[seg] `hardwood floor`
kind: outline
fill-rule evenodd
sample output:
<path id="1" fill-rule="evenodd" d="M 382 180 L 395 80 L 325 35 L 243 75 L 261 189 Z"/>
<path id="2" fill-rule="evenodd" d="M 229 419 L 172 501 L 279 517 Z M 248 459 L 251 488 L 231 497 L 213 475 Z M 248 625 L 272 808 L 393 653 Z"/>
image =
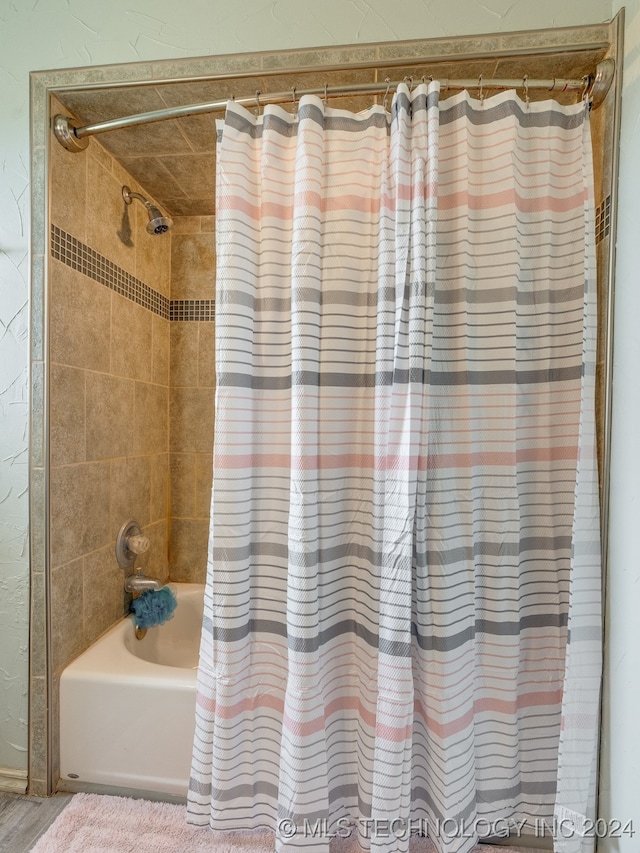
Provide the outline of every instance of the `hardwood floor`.
<path id="1" fill-rule="evenodd" d="M 5 853 L 28 853 L 38 839 L 46 830 L 70 800 L 72 795 L 68 794 L 59 794 L 49 798 L 42 798 L 6 793 L 0 793 L 0 852 Z"/>

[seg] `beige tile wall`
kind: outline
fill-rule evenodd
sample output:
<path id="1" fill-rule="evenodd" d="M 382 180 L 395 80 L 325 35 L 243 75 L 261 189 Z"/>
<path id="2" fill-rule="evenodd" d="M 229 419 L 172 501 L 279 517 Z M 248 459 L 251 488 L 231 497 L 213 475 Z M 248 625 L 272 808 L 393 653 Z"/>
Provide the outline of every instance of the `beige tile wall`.
<path id="1" fill-rule="evenodd" d="M 124 593 L 123 574 L 116 561 L 114 549 L 118 528 L 131 517 L 138 520 L 151 541 L 150 551 L 139 560 L 145 571 L 164 580 L 168 579 L 169 505 L 169 321 L 53 258 L 50 262 L 50 365 L 49 372 L 51 601 L 54 675 L 56 680 L 64 666 L 125 613 L 129 602 Z M 146 231 L 147 211 L 137 202 L 126 208 L 121 193 L 123 183 L 141 192 L 133 180 L 94 140 L 83 155 L 68 154 L 60 145 L 51 145 L 50 221 L 169 298 L 170 294 L 171 235 L 151 236 Z"/>
<path id="2" fill-rule="evenodd" d="M 56 259 L 50 258 L 49 414 L 51 601 L 54 720 L 58 714 L 58 682 L 63 668 L 128 611 L 129 601 L 113 548 L 122 522 L 135 517 L 151 541 L 150 550 L 138 560 L 144 571 L 163 580 L 205 581 L 212 464 L 215 371 L 214 322 L 168 321 Z M 94 140 L 83 155 L 70 154 L 57 144 L 51 146 L 50 221 L 169 299 L 213 299 L 215 294 L 214 217 L 181 217 L 167 235 L 153 236 L 146 233 L 147 212 L 140 203 L 125 207 L 121 194 L 122 185 L 144 192 Z M 57 777 L 57 729 L 54 724 L 54 773 Z"/>
<path id="3" fill-rule="evenodd" d="M 145 571 L 164 580 L 204 582 L 212 472 L 213 422 L 215 381 L 214 322 L 186 321 L 172 323 L 53 258 L 50 262 L 50 446 L 52 613 L 55 668 L 57 673 L 122 615 L 128 605 L 113 548 L 122 522 L 135 517 L 152 540 L 150 551 L 139 559 Z M 51 221 L 167 297 L 175 299 L 213 299 L 215 295 L 214 217 L 180 217 L 168 235 L 152 236 L 145 231 L 147 217 L 143 206 L 135 203 L 126 209 L 120 193 L 123 183 L 142 191 L 95 140 L 81 157 L 54 145 L 51 151 Z"/>
<path id="4" fill-rule="evenodd" d="M 171 322 L 170 409 L 170 561 L 172 580 L 205 582 L 212 470 L 215 377 L 214 322 Z M 215 295 L 214 217 L 201 217 L 179 217 L 172 232 L 171 283 L 171 299 L 213 299 Z"/>

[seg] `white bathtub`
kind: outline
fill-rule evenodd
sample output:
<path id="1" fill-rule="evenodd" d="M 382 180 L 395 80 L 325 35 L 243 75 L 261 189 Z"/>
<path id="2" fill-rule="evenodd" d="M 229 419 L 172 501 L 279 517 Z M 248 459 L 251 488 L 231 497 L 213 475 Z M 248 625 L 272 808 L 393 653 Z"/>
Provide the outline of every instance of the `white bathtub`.
<path id="1" fill-rule="evenodd" d="M 170 584 L 179 599 L 173 618 L 163 625 L 149 630 L 143 640 L 136 639 L 133 615 L 128 616 L 116 624 L 63 671 L 60 682 L 60 787 L 69 790 L 82 790 L 82 786 L 104 786 L 182 796 L 187 794 L 195 720 L 195 694 L 204 586 L 199 584 Z"/>

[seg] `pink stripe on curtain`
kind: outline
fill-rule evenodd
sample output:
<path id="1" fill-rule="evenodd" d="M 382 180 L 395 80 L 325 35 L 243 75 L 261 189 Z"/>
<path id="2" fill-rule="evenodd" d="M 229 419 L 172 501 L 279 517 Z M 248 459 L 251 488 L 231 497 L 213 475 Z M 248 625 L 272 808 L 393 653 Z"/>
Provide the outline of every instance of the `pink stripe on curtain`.
<path id="1" fill-rule="evenodd" d="M 440 103 L 438 82 L 397 91 L 390 116 L 379 106 L 357 115 L 325 107 L 318 98 L 302 98 L 296 119 L 274 105 L 258 118 L 232 102 L 220 127 L 217 163 L 217 243 L 216 416 L 209 556 L 198 683 L 197 715 L 188 810 L 190 822 L 220 830 L 272 827 L 278 851 L 328 853 L 331 834 L 351 824 L 363 847 L 379 853 L 407 853 L 409 837 L 389 837 L 389 821 L 473 826 L 475 821 L 514 821 L 525 835 L 557 814 L 574 821 L 576 832 L 555 845 L 563 853 L 589 853 L 593 841 L 580 835 L 580 817 L 593 816 L 600 665 L 599 543 L 593 393 L 596 324 L 592 184 L 588 114 L 582 105 L 523 104 L 514 92 L 477 102 L 464 93 Z M 471 832 L 434 835 L 438 853 L 467 853 L 478 840 Z"/>

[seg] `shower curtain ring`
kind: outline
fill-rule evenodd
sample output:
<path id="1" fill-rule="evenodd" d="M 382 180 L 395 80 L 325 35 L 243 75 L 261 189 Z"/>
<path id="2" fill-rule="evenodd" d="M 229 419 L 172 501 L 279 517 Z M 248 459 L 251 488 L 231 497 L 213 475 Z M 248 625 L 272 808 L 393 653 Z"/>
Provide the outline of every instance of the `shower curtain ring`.
<path id="1" fill-rule="evenodd" d="M 383 108 L 386 112 L 387 108 L 388 95 L 390 89 L 391 81 L 389 77 L 386 77 L 384 81 L 386 84 L 386 88 L 383 100 Z"/>
<path id="2" fill-rule="evenodd" d="M 259 116 L 260 114 L 260 94 L 261 94 L 259 90 L 257 90 L 255 94 L 256 106 L 257 107 L 256 111 L 256 115 Z"/>
<path id="3" fill-rule="evenodd" d="M 296 88 L 294 85 L 292 88 L 292 101 L 294 109 L 294 118 L 297 118 L 297 109 L 296 92 Z"/>
<path id="4" fill-rule="evenodd" d="M 530 102 L 529 93 L 528 76 L 526 73 L 523 78 L 524 95 L 525 101 L 528 107 Z"/>
<path id="5" fill-rule="evenodd" d="M 478 80 L 479 94 L 479 98 L 481 106 L 483 106 L 484 101 L 483 82 L 483 76 L 484 75 L 480 74 Z"/>
<path id="6" fill-rule="evenodd" d="M 325 81 L 324 88 L 324 103 L 325 109 L 328 105 L 328 85 Z"/>

